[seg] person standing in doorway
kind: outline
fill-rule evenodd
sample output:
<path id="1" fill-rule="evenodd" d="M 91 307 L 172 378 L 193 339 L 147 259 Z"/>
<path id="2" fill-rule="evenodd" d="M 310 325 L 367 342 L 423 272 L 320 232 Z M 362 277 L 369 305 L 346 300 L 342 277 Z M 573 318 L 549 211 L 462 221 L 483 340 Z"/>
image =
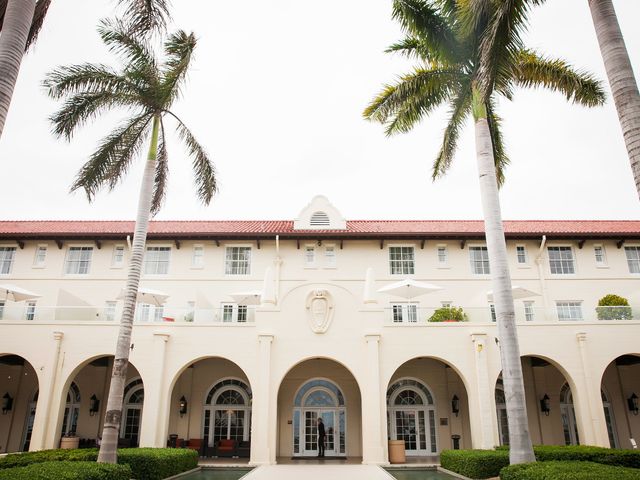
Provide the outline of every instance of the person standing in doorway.
<path id="1" fill-rule="evenodd" d="M 318 418 L 318 457 L 325 457 L 325 440 L 326 436 L 324 423 L 322 418 Z"/>

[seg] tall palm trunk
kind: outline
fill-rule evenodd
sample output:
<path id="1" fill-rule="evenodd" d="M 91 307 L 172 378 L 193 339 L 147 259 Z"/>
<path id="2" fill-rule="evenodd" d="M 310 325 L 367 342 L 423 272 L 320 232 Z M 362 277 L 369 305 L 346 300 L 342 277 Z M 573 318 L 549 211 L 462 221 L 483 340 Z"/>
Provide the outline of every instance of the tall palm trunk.
<path id="1" fill-rule="evenodd" d="M 0 138 L 1 138 L 3 130 L 20 67 L 35 11 L 36 0 L 9 0 L 0 37 Z"/>
<path id="2" fill-rule="evenodd" d="M 485 233 L 490 266 L 492 285 L 496 315 L 509 429 L 510 447 L 510 464 L 523 463 L 535 461 L 528 425 L 523 378 L 515 319 L 515 314 L 505 237 L 503 228 L 491 136 L 487 116 L 487 110 L 478 91 L 474 87 L 473 96 L 473 112 L 475 123 L 476 151 L 478 166 L 481 197 L 485 227 Z"/>
<path id="3" fill-rule="evenodd" d="M 597 37 L 621 126 L 638 194 L 640 198 L 640 96 L 628 54 L 612 2 L 612 0 L 588 0 Z"/>
<path id="4" fill-rule="evenodd" d="M 150 146 L 144 172 L 139 199 L 134 236 L 125 293 L 123 312 L 117 342 L 116 350 L 103 429 L 102 439 L 98 458 L 98 462 L 111 463 L 117 463 L 117 447 L 121 423 L 123 404 L 123 395 L 129 360 L 132 328 L 136 306 L 136 301 L 150 216 L 157 157 L 160 116 L 156 115 L 154 119 Z"/>

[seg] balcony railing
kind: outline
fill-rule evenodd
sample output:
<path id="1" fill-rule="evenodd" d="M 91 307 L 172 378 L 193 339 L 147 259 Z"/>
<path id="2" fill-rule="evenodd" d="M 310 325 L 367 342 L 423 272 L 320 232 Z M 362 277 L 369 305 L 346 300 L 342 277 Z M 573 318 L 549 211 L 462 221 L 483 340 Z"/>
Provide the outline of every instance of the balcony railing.
<path id="1" fill-rule="evenodd" d="M 539 323 L 557 323 L 640 320 L 640 309 L 633 307 L 606 307 L 588 308 L 584 306 L 567 305 L 559 307 L 553 305 L 547 308 L 540 306 L 523 306 L 521 302 L 515 302 L 516 323 L 530 324 Z M 385 325 L 438 325 L 458 323 L 490 323 L 495 322 L 495 312 L 490 306 L 482 307 L 462 307 L 464 318 L 454 312 L 448 317 L 442 307 L 426 307 L 410 303 L 401 303 L 385 308 Z M 454 305 L 455 309 L 461 308 Z"/>
<path id="2" fill-rule="evenodd" d="M 142 304 L 137 306 L 134 320 L 136 324 L 155 323 L 171 324 L 176 323 L 236 324 L 240 325 L 255 323 L 255 306 L 226 306 L 210 309 L 195 309 L 166 307 L 158 307 Z M 69 322 L 119 322 L 122 314 L 122 308 L 119 304 L 116 308 L 109 308 L 90 306 L 50 306 L 10 303 L 0 307 L 0 321 Z"/>

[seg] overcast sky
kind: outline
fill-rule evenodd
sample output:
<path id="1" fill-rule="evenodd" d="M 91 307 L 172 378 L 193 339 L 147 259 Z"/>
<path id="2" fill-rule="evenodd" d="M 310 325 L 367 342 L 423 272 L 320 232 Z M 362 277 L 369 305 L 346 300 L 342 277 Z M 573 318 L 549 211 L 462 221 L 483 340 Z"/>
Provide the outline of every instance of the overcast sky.
<path id="1" fill-rule="evenodd" d="M 194 31 L 199 39 L 195 60 L 184 95 L 174 108 L 209 151 L 217 167 L 220 192 L 208 208 L 197 204 L 189 163 L 175 137 L 169 145 L 171 171 L 167 201 L 157 219 L 293 219 L 315 194 L 325 194 L 347 219 L 477 219 L 481 218 L 472 124 L 468 121 L 453 167 L 447 177 L 432 183 L 429 170 L 440 145 L 446 111 L 439 111 L 408 134 L 386 138 L 380 125 L 364 121 L 360 113 L 385 82 L 410 69 L 412 62 L 382 52 L 402 35 L 391 17 L 391 0 L 248 0 L 227 2 L 206 0 L 173 0 L 174 27 Z M 114 0 L 54 0 L 36 48 L 25 57 L 0 146 L 0 219 L 134 219 L 142 164 L 140 159 L 116 191 L 101 193 L 91 205 L 82 193 L 68 194 L 70 183 L 99 140 L 123 118 L 122 114 L 109 115 L 77 133 L 71 144 L 52 137 L 47 119 L 57 105 L 46 97 L 40 84 L 45 74 L 56 66 L 89 61 L 115 63 L 95 33 L 98 19 L 113 15 Z M 568 104 L 562 96 L 544 91 L 518 91 L 513 102 L 500 102 L 507 149 L 512 161 L 501 196 L 504 219 L 640 219 L 640 207 L 612 99 L 603 108 L 587 109 Z M 592 72 L 607 82 L 586 0 L 550 0 L 532 13 L 527 45 Z M 640 73 L 640 0 L 613 0 L 635 71 Z"/>

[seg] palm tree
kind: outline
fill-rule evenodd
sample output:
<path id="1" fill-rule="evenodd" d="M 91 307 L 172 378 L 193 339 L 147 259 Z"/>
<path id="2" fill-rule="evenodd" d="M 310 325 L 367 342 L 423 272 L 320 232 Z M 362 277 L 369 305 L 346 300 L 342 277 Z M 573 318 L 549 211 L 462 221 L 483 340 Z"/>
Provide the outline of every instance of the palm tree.
<path id="1" fill-rule="evenodd" d="M 120 22 L 103 21 L 98 30 L 105 44 L 124 61 L 119 71 L 103 65 L 87 64 L 62 67 L 48 74 L 44 84 L 53 99 L 66 99 L 60 110 L 51 117 L 54 133 L 70 141 L 75 130 L 105 112 L 118 107 L 126 108 L 132 115 L 105 138 L 79 172 L 71 189 L 84 189 L 90 201 L 102 187 L 114 188 L 127 172 L 133 159 L 138 156 L 146 139 L 150 139 L 139 199 L 132 250 L 125 292 L 124 306 L 117 344 L 99 456 L 99 461 L 113 463 L 117 460 L 117 443 L 122 412 L 123 392 L 128 364 L 132 326 L 149 219 L 160 207 L 164 196 L 168 171 L 168 157 L 165 132 L 165 120 L 168 116 L 175 122 L 178 135 L 183 141 L 192 160 L 197 195 L 204 204 L 208 204 L 216 191 L 215 170 L 206 152 L 183 122 L 170 109 L 173 103 L 180 95 L 196 44 L 194 35 L 179 31 L 169 36 L 164 45 L 166 59 L 160 63 L 147 42 L 133 36 L 126 25 Z"/>
<path id="2" fill-rule="evenodd" d="M 0 139 L 2 134 L 22 60 L 24 54 L 35 41 L 42 26 L 51 0 L 0 0 Z M 134 34 L 143 36 L 149 33 L 164 31 L 169 13 L 169 0 L 118 0 L 118 4 L 124 4 L 123 20 L 129 25 L 130 31 Z"/>
<path id="3" fill-rule="evenodd" d="M 589 5 L 605 68 L 613 94 L 613 98 L 621 126 L 638 194 L 640 198 L 640 95 L 629 57 L 616 15 L 614 7 L 611 0 L 589 0 Z"/>
<path id="4" fill-rule="evenodd" d="M 423 118 L 444 102 L 450 106 L 450 118 L 443 137 L 442 145 L 433 165 L 432 178 L 436 179 L 446 173 L 453 159 L 461 129 L 470 114 L 474 120 L 478 171 L 499 338 L 510 435 L 510 463 L 535 461 L 529 434 L 510 275 L 498 193 L 498 187 L 504 182 L 504 168 L 509 162 L 503 145 L 499 118 L 496 111 L 496 101 L 499 96 L 511 100 L 516 87 L 544 87 L 564 94 L 570 101 L 588 106 L 601 105 L 605 98 L 600 85 L 591 75 L 574 71 L 565 61 L 545 57 L 524 47 L 518 36 L 525 24 L 528 8 L 524 2 L 481 0 L 466 3 L 455 0 L 393 0 L 393 16 L 400 24 L 406 35 L 404 39 L 388 48 L 387 52 L 398 52 L 419 61 L 413 71 L 400 77 L 396 83 L 386 85 L 364 111 L 365 118 L 385 124 L 387 135 L 409 131 Z M 507 9 L 516 5 L 515 11 Z"/>

